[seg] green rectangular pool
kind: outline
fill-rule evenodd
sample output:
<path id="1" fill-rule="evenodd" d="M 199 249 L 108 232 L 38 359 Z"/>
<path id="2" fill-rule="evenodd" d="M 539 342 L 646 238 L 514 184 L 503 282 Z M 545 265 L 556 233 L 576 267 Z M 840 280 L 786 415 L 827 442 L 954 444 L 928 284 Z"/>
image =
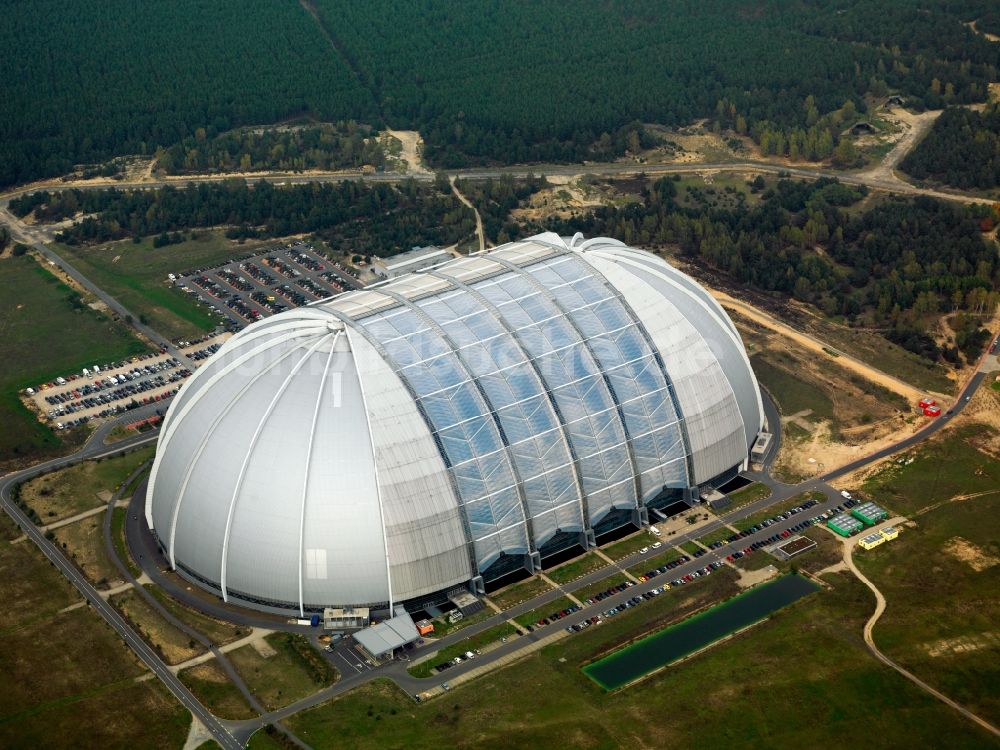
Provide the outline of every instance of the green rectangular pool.
<path id="1" fill-rule="evenodd" d="M 583 671 L 600 686 L 608 690 L 614 690 L 762 619 L 818 589 L 819 585 L 798 575 L 787 575 L 775 581 L 758 586 L 727 601 L 642 639 L 584 667 Z"/>

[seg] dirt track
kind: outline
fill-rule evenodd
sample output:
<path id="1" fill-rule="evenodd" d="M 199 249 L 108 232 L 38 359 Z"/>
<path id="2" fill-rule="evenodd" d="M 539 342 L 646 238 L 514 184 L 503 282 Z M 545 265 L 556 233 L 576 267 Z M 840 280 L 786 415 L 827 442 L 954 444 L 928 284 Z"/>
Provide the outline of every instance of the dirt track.
<path id="1" fill-rule="evenodd" d="M 761 325 L 793 340 L 802 346 L 830 358 L 829 351 L 837 354 L 836 363 L 863 376 L 867 379 L 905 397 L 908 401 L 917 402 L 925 393 L 900 379 L 883 372 L 850 355 L 843 352 L 803 332 L 797 330 L 755 307 L 719 291 L 712 291 L 713 295 L 723 306 L 731 309 Z"/>

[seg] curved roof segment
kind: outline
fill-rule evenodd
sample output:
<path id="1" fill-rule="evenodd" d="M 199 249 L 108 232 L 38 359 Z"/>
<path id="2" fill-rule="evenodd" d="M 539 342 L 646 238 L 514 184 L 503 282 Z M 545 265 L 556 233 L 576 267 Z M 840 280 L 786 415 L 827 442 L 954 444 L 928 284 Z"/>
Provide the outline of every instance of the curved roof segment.
<path id="1" fill-rule="evenodd" d="M 377 604 L 414 598 L 465 583 L 503 556 L 533 553 L 559 533 L 589 530 L 615 509 L 635 509 L 669 489 L 700 485 L 743 463 L 764 419 L 759 390 L 738 333 L 722 309 L 701 287 L 660 258 L 607 239 L 571 240 L 544 234 L 266 319 L 231 338 L 185 385 L 171 406 L 161 434 L 146 501 L 146 516 L 173 564 L 228 596 L 296 609 L 338 604 Z"/>

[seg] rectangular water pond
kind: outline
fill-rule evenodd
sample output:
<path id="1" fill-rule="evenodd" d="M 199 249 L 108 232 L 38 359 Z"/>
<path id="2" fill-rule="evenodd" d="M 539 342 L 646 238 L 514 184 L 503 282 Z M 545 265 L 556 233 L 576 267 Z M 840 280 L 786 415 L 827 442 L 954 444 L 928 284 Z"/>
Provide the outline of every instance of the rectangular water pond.
<path id="1" fill-rule="evenodd" d="M 786 575 L 778 580 L 758 586 L 725 602 L 640 640 L 584 667 L 583 671 L 598 684 L 608 690 L 614 690 L 760 620 L 818 589 L 819 585 L 798 575 Z"/>

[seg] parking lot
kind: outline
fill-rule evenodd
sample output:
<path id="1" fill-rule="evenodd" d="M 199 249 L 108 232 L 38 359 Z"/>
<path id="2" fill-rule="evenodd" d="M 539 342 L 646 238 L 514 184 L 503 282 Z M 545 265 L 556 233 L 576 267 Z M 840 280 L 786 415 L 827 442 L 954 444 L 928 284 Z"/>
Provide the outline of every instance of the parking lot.
<path id="1" fill-rule="evenodd" d="M 192 342 L 180 342 L 181 361 L 163 350 L 133 357 L 126 361 L 97 363 L 76 373 L 69 373 L 54 380 L 25 390 L 24 395 L 32 406 L 57 429 L 67 429 L 84 424 L 92 420 L 124 413 L 144 405 L 168 401 L 177 391 L 185 379 L 216 350 L 231 334 L 223 333 Z"/>
<path id="2" fill-rule="evenodd" d="M 291 244 L 277 245 L 241 259 L 233 259 L 223 265 L 208 269 L 198 268 L 170 275 L 170 281 L 225 320 L 228 328 L 235 331 L 270 315 L 313 302 L 362 286 L 352 271 L 333 261 L 312 245 L 302 240 Z"/>

